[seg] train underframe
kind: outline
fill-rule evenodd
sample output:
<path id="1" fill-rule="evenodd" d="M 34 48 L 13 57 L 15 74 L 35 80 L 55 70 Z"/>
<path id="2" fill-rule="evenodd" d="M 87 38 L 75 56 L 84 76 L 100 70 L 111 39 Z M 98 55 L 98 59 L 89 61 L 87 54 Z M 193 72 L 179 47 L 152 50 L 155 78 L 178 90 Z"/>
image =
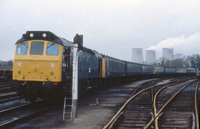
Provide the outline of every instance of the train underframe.
<path id="1" fill-rule="evenodd" d="M 24 97 L 26 101 L 31 101 L 32 103 L 36 101 L 38 97 L 44 99 L 48 101 L 52 101 L 58 99 L 64 94 L 62 93 L 60 93 L 64 91 L 63 88 L 63 84 L 60 83 L 56 83 L 56 84 L 50 81 L 44 82 L 38 82 L 32 81 L 34 82 L 28 81 L 24 82 L 20 81 L 13 81 L 12 85 L 12 89 L 15 90 L 20 97 Z"/>
<path id="2" fill-rule="evenodd" d="M 26 101 L 31 101 L 32 103 L 36 101 L 38 97 L 48 101 L 51 102 L 58 102 L 58 100 L 62 102 L 63 99 L 65 94 L 70 94 L 70 92 L 72 92 L 72 82 L 70 79 L 66 82 L 54 83 L 50 81 L 45 82 L 27 81 L 13 81 L 12 85 L 12 89 L 15 90 L 20 97 L 24 97 Z M 99 88 L 104 88 L 112 86 L 115 86 L 120 84 L 129 82 L 131 80 L 140 80 L 146 78 L 151 78 L 154 76 L 150 75 L 142 75 L 140 76 L 135 76 L 119 77 L 101 78 L 95 78 L 83 79 L 79 79 L 78 84 L 79 85 L 78 90 L 79 96 L 81 96 L 83 94 L 87 93 L 87 91 Z"/>
<path id="3" fill-rule="evenodd" d="M 27 81 L 13 81 L 12 85 L 12 89 L 16 91 L 20 97 L 24 97 L 26 100 L 27 101 L 35 102 L 36 101 L 38 97 L 48 101 L 51 102 L 59 102 L 59 101 L 63 102 L 63 100 L 65 93 L 69 95 L 72 90 L 72 82 L 70 78 L 67 82 L 64 82 L 54 83 L 50 81 L 45 82 Z M 154 76 L 150 75 L 143 75 L 139 76 L 135 76 L 119 77 L 101 78 L 95 78 L 83 79 L 79 79 L 78 84 L 79 85 L 78 90 L 79 96 L 86 93 L 90 90 L 99 88 L 103 88 L 113 86 L 119 85 L 120 84 L 129 82 L 131 80 L 140 80 L 146 78 L 146 79 L 149 78 L 155 77 L 155 74 Z M 161 77 L 163 76 L 158 76 Z"/>
<path id="4" fill-rule="evenodd" d="M 69 93 L 71 89 L 72 91 L 72 86 L 71 81 L 66 82 L 54 83 L 50 81 L 44 82 L 26 81 L 13 81 L 12 84 L 12 89 L 15 90 L 20 97 L 24 97 L 26 101 L 34 102 L 36 101 L 38 97 L 48 101 L 51 102 L 58 102 L 58 100 L 62 101 L 65 94 L 65 90 L 67 89 L 67 93 Z M 109 78 L 105 79 L 99 78 L 81 79 L 80 78 L 78 83 L 79 85 L 79 94 L 80 96 L 88 91 L 92 89 L 102 88 L 109 87 L 112 85 L 117 85 L 127 81 L 127 78 L 123 77 L 120 77 L 116 78 Z"/>

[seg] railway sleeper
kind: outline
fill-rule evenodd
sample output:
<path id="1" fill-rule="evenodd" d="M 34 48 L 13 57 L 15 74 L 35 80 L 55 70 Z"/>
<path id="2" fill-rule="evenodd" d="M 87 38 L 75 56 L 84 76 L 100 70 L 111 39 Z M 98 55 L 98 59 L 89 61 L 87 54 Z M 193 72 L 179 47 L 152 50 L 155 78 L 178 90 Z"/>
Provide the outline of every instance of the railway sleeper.
<path id="1" fill-rule="evenodd" d="M 146 107 L 146 105 L 151 105 L 151 104 L 150 100 L 146 100 L 144 104 L 144 101 L 142 105 L 141 101 L 142 101 L 144 100 L 140 100 L 140 102 L 138 102 L 134 101 L 128 105 L 131 107 L 137 107 L 135 108 L 140 107 Z"/>
<path id="2" fill-rule="evenodd" d="M 144 101 L 147 100 L 145 101 L 149 100 L 149 95 L 147 96 L 146 94 L 146 96 L 138 98 L 136 97 L 133 101 L 133 102 L 138 101 L 142 101 L 140 100 Z"/>
<path id="3" fill-rule="evenodd" d="M 139 104 L 135 103 L 127 106 L 129 107 L 127 108 L 138 109 L 150 109 L 151 108 L 150 104 L 151 105 L 150 103 L 141 104 L 137 103 Z"/>
<path id="4" fill-rule="evenodd" d="M 119 129 L 132 129 L 134 128 L 130 127 L 119 127 Z M 142 128 L 138 128 L 136 126 L 134 129 L 140 129 Z"/>
<path id="5" fill-rule="evenodd" d="M 8 92 L 12 91 L 10 87 L 4 87 L 0 88 L 0 93 Z"/>
<path id="6" fill-rule="evenodd" d="M 143 112 L 137 111 L 139 112 L 137 112 L 125 113 L 127 112 L 123 113 L 127 116 L 147 116 L 151 115 L 149 110 L 149 112 Z"/>
<path id="7" fill-rule="evenodd" d="M 139 116 L 126 116 L 126 120 L 132 121 L 130 120 L 134 121 L 133 120 L 141 119 L 139 120 L 145 120 L 150 119 L 150 116 L 141 116 L 143 117 Z"/>
<path id="8" fill-rule="evenodd" d="M 187 125 L 191 123 L 191 120 L 187 119 L 189 120 L 182 120 L 176 119 L 178 120 L 174 120 L 164 121 L 164 125 L 170 125 L 170 124 L 175 125 L 179 125 L 182 124 L 180 125 L 185 124 Z"/>
<path id="9" fill-rule="evenodd" d="M 139 122 L 144 121 L 146 123 L 150 120 L 151 116 L 150 114 L 143 115 L 139 114 L 135 115 L 136 114 L 132 115 L 125 115 L 125 121 L 124 119 L 125 122 L 136 121 L 134 122 L 139 121 Z"/>
<path id="10" fill-rule="evenodd" d="M 174 121 L 179 120 L 191 120 L 192 118 L 193 117 L 183 116 L 169 116 L 171 117 L 165 116 L 164 118 L 162 117 L 159 119 L 165 121 L 172 120 L 176 120 Z"/>
<path id="11" fill-rule="evenodd" d="M 150 115 L 150 112 L 146 112 L 132 111 L 128 111 L 124 113 L 124 114 L 128 116 L 129 115 L 136 115 L 143 116 Z"/>
<path id="12" fill-rule="evenodd" d="M 180 107 L 182 108 L 178 107 L 177 108 L 175 107 L 171 108 L 168 110 L 174 112 L 172 111 L 180 112 L 192 112 L 193 110 L 193 108 L 191 107 Z"/>
<path id="13" fill-rule="evenodd" d="M 169 106 L 172 107 L 178 107 L 176 106 L 181 107 L 191 107 L 191 105 L 195 105 L 194 104 L 193 100 L 188 101 L 184 102 L 181 100 L 181 102 L 174 103 Z"/>
<path id="14" fill-rule="evenodd" d="M 163 112 L 165 113 L 161 116 L 167 116 L 168 117 L 173 116 L 171 117 L 177 116 L 175 117 L 181 116 L 179 117 L 188 116 L 192 117 L 192 113 L 190 112 L 179 112 L 175 111 L 177 112 Z"/>
<path id="15" fill-rule="evenodd" d="M 132 108 L 134 107 L 130 108 L 130 107 L 125 109 L 127 110 L 124 112 L 131 113 L 141 113 L 139 112 L 146 113 L 147 111 L 147 113 L 152 110 L 151 109 L 150 107 L 136 107 Z"/>
<path id="16" fill-rule="evenodd" d="M 183 114 L 185 113 L 176 113 L 168 114 L 164 113 L 166 114 L 162 116 L 159 120 L 159 128 L 191 128 L 192 126 L 193 119 L 191 113 L 189 114 L 190 113 Z"/>
<path id="17" fill-rule="evenodd" d="M 149 100 L 145 100 L 147 101 L 140 100 L 142 101 L 134 102 L 134 104 L 129 105 L 132 107 L 133 106 L 134 108 L 137 104 L 137 106 L 144 105 L 151 105 L 151 101 Z"/>
<path id="18" fill-rule="evenodd" d="M 189 112 L 193 111 L 193 107 L 191 105 L 193 104 L 189 105 L 185 105 L 179 106 L 181 105 L 177 106 L 170 106 L 170 109 L 167 109 L 168 112 Z M 162 108 L 164 106 L 162 105 L 157 105 L 157 108 L 158 110 Z"/>
<path id="19" fill-rule="evenodd" d="M 148 113 L 152 110 L 150 109 L 135 109 L 131 108 L 131 110 L 127 109 L 129 110 L 125 112 L 130 113 L 144 113 L 147 112 Z"/>
<path id="20" fill-rule="evenodd" d="M 151 111 L 151 108 L 148 104 L 148 107 L 127 107 L 126 109 L 130 112 L 136 112 L 134 113 L 139 112 L 147 112 Z"/>
<path id="21" fill-rule="evenodd" d="M 147 123 L 147 121 L 149 118 L 145 117 L 140 118 L 138 117 L 138 118 L 129 119 L 128 118 L 124 120 L 124 123 Z M 139 119 L 138 118 L 139 118 Z"/>
<path id="22" fill-rule="evenodd" d="M 178 116 L 180 117 L 173 116 L 175 117 L 168 117 L 160 118 L 160 121 L 168 122 L 173 121 L 171 122 L 176 121 L 174 122 L 179 121 L 192 121 L 192 117 L 182 116 L 183 117 Z"/>
<path id="23" fill-rule="evenodd" d="M 160 124 L 159 129 L 167 128 L 166 129 L 172 128 L 175 129 L 176 128 L 189 129 L 191 128 L 191 125 L 185 125 L 181 124 L 179 125 L 175 125 L 169 124 L 171 125 L 161 125 Z"/>
<path id="24" fill-rule="evenodd" d="M 147 124 L 124 124 L 124 123 L 119 126 L 121 127 L 125 127 L 138 128 L 142 128 Z"/>
<path id="25" fill-rule="evenodd" d="M 16 92 L 11 92 L 7 93 L 4 93 L 0 94 L 0 99 L 3 99 L 9 97 L 18 96 Z"/>

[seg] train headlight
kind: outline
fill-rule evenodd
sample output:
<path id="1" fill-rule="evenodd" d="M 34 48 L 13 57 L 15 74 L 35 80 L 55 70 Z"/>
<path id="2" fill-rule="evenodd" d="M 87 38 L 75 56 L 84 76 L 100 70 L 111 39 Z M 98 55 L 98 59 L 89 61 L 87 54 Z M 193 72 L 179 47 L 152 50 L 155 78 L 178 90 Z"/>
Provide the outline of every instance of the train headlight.
<path id="1" fill-rule="evenodd" d="M 35 36 L 34 35 L 33 33 L 29 33 L 31 34 L 29 35 L 31 38 Z"/>
<path id="2" fill-rule="evenodd" d="M 47 35 L 48 34 L 44 33 L 41 35 L 45 38 Z"/>

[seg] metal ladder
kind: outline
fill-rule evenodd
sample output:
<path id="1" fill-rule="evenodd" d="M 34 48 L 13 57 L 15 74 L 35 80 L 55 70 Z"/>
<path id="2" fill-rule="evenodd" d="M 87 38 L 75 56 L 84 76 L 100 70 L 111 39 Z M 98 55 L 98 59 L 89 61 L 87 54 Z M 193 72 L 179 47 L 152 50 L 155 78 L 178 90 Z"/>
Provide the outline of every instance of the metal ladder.
<path id="1" fill-rule="evenodd" d="M 72 119 L 72 91 L 71 86 L 67 88 L 65 88 L 64 106 L 63 111 L 63 120 L 66 121 L 71 121 Z"/>
<path id="2" fill-rule="evenodd" d="M 70 98 L 65 97 L 64 99 L 64 103 L 63 114 L 63 120 L 66 121 L 71 121 L 72 117 L 72 104 L 68 104 L 67 105 L 68 101 L 72 101 L 72 99 Z"/>

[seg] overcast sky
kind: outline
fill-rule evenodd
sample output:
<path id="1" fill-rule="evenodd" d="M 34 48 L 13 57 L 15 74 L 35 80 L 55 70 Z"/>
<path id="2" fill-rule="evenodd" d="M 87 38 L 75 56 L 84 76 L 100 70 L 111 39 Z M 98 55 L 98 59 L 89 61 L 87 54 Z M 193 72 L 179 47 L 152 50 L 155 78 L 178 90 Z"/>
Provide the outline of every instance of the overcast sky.
<path id="1" fill-rule="evenodd" d="M 6 60 L 13 59 L 14 55 L 14 49 L 16 41 L 28 30 L 40 30 L 51 31 L 57 35 L 72 41 L 76 33 L 84 35 L 84 46 L 105 54 L 125 60 L 131 60 L 131 48 L 136 48 L 153 49 L 157 51 L 157 57 L 161 57 L 161 49 L 164 47 L 174 48 L 174 53 L 182 53 L 186 55 L 196 54 L 200 54 L 200 0 L 0 0 L 0 56 L 0 60 Z"/>

